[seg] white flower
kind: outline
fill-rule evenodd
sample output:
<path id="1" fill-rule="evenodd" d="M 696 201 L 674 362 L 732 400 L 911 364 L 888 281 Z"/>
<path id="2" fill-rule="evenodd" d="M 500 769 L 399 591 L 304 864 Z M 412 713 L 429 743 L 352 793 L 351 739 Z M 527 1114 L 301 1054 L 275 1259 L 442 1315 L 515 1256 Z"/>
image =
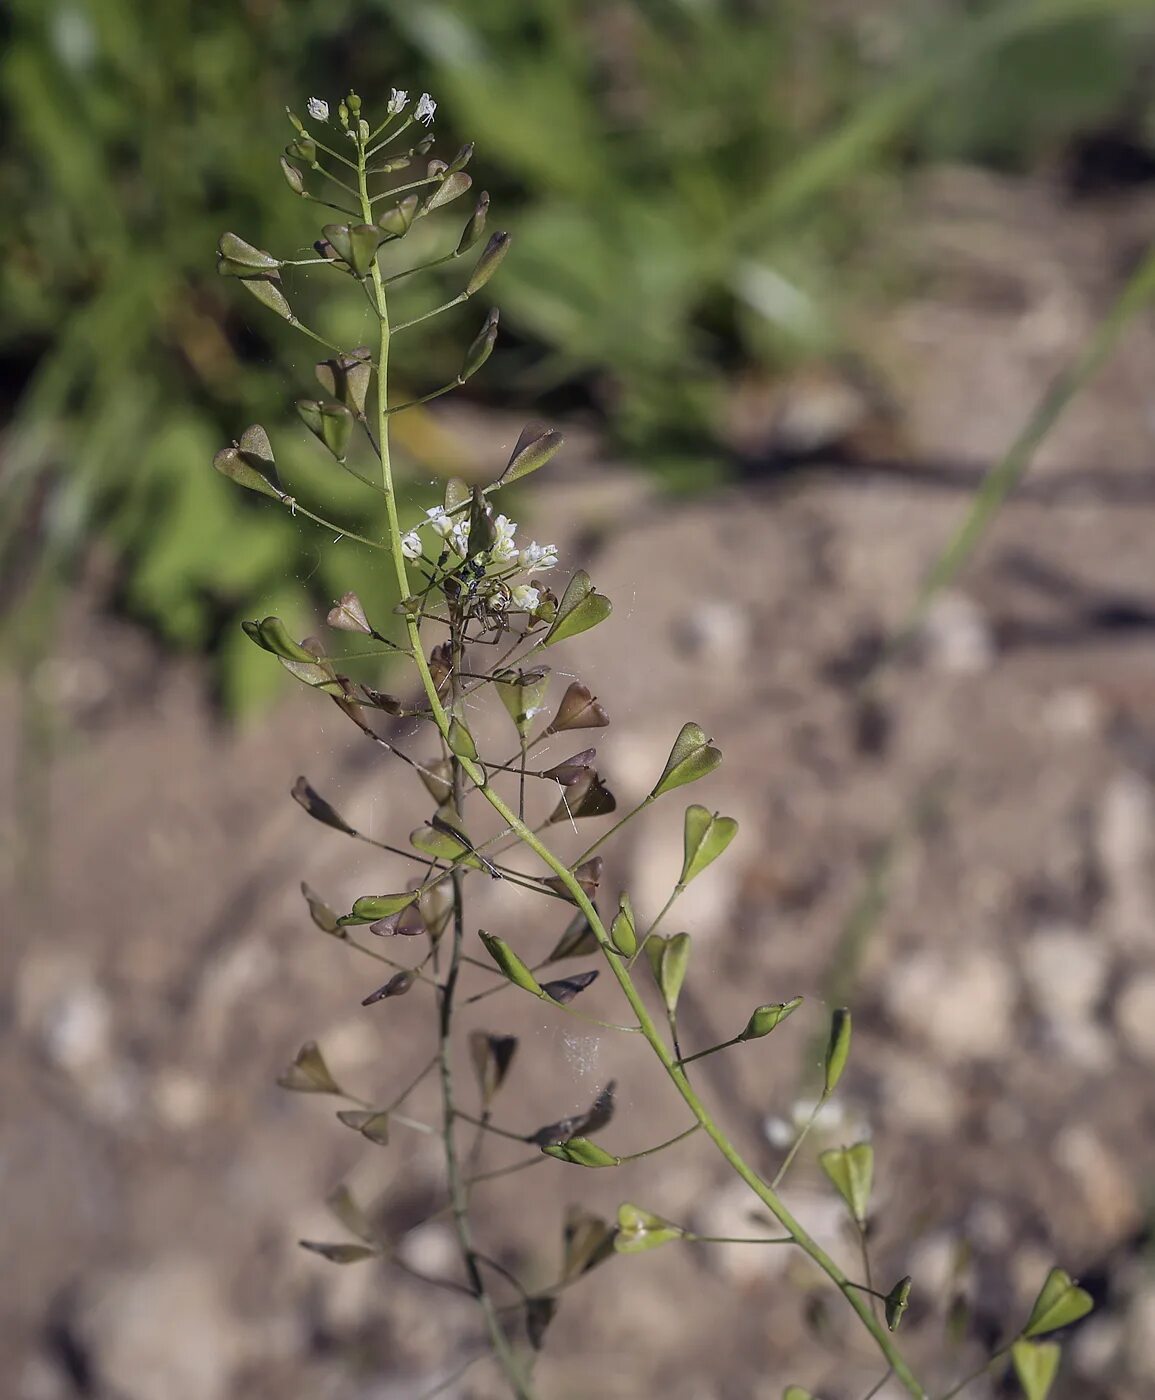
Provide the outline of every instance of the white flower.
<path id="1" fill-rule="evenodd" d="M 452 525 L 450 541 L 454 550 L 464 558 L 468 557 L 468 546 L 470 530 L 470 522 L 466 519 L 462 519 Z"/>
<path id="2" fill-rule="evenodd" d="M 329 106 L 327 102 L 317 97 L 309 97 L 307 104 L 307 110 L 310 117 L 319 122 L 327 122 L 329 118 Z"/>
<path id="3" fill-rule="evenodd" d="M 417 531 L 413 529 L 401 538 L 401 551 L 405 559 L 412 561 L 422 558 L 423 546 Z"/>
<path id="4" fill-rule="evenodd" d="M 516 522 L 512 522 L 505 515 L 499 515 L 494 522 L 495 540 L 491 550 L 491 558 L 498 562 L 510 562 L 516 558 L 518 552 L 514 544 L 514 534 L 517 528 Z"/>
<path id="5" fill-rule="evenodd" d="M 426 510 L 427 519 L 425 523 L 430 525 L 441 538 L 447 539 L 454 530 L 454 523 L 452 518 L 442 506 L 436 506 Z"/>
<path id="6" fill-rule="evenodd" d="M 391 116 L 399 114 L 408 103 L 408 91 L 392 88 L 390 98 L 387 107 L 387 113 Z"/>
<path id="7" fill-rule="evenodd" d="M 534 540 L 529 546 L 521 550 L 519 556 L 519 563 L 530 572 L 550 570 L 558 564 L 558 549 L 556 545 L 540 545 Z"/>
<path id="8" fill-rule="evenodd" d="M 422 93 L 414 113 L 415 120 L 429 126 L 433 121 L 437 105 L 428 93 Z"/>
<path id="9" fill-rule="evenodd" d="M 517 608 L 530 613 L 534 612 L 538 607 L 540 600 L 539 590 L 529 585 L 520 585 L 512 589 L 511 595 L 513 603 Z"/>

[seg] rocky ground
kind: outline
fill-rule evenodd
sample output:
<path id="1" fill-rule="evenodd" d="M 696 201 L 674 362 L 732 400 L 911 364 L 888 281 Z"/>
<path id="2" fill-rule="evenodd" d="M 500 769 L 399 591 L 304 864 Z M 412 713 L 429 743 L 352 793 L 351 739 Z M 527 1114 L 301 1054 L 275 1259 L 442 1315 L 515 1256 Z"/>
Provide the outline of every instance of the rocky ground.
<path id="1" fill-rule="evenodd" d="M 580 439 L 533 499 L 531 529 L 586 565 L 617 606 L 612 620 L 558 662 L 594 687 L 614 720 L 597 738 L 600 764 L 623 805 L 647 791 L 682 720 L 696 718 L 725 750 L 724 767 L 692 796 L 742 821 L 732 850 L 688 890 L 671 924 L 696 938 L 684 1040 L 703 1046 L 737 1031 L 754 1003 L 804 995 L 805 1007 L 770 1039 L 702 1064 L 699 1083 L 755 1163 L 773 1172 L 794 1106 L 809 1091 L 829 1004 L 854 1006 L 853 1061 L 814 1146 L 870 1134 L 877 1156 L 872 1257 L 878 1279 L 914 1276 L 909 1352 L 940 1392 L 1024 1311 L 1052 1262 L 1084 1278 L 1100 1306 L 1070 1337 L 1056 1397 L 1137 1400 L 1155 1390 L 1155 1280 L 1150 1261 L 1155 1152 L 1155 581 L 1155 446 L 1148 387 L 1155 335 L 1142 325 L 1053 437 L 962 583 L 938 600 L 908 653 L 861 683 L 965 509 L 976 475 L 1015 434 L 1035 396 L 1085 339 L 1152 213 L 1149 202 L 1056 211 L 1052 196 L 954 175 L 921 193 L 927 287 L 889 322 L 879 350 L 901 388 L 897 437 L 846 465 L 669 504 Z M 397 878 L 380 854 L 311 824 L 286 792 L 302 771 L 358 826 L 402 839 L 426 807 L 327 705 L 296 695 L 266 723 L 239 734 L 222 727 L 195 666 L 155 667 L 148 641 L 78 601 L 59 651 L 35 679 L 58 718 L 51 764 L 15 741 L 3 747 L 7 968 L 2 1028 L 0 1366 L 18 1400 L 381 1400 L 421 1396 L 468 1359 L 480 1340 L 473 1304 L 376 1262 L 337 1267 L 297 1249 L 298 1238 L 344 1239 L 321 1202 L 342 1181 L 369 1201 L 408 1265 L 436 1275 L 454 1268 L 435 1141 L 400 1127 L 380 1150 L 335 1123 L 332 1100 L 280 1091 L 272 1082 L 303 1040 L 318 1039 L 335 1074 L 378 1103 L 429 1055 L 428 1007 L 418 995 L 361 1009 L 381 970 L 313 929 L 295 886 L 304 877 L 335 905 Z M 603 1265 L 566 1295 L 537 1370 L 543 1397 L 775 1400 L 791 1381 L 829 1400 L 862 1396 L 881 1373 L 876 1359 L 806 1268 L 785 1250 L 732 1246 L 670 1247 Z M 600 1174 L 548 1162 L 489 1187 L 479 1225 L 486 1249 L 540 1287 L 557 1274 L 566 1203 L 607 1214 L 629 1198 L 707 1234 L 749 1234 L 751 1199 L 694 1139 L 672 1153 Z M 522 1132 L 586 1106 L 609 1077 L 619 1081 L 618 1114 L 602 1140 L 618 1154 L 639 1150 L 684 1126 L 676 1101 L 633 1041 L 503 995 L 466 1024 L 517 1033 L 523 1042 L 498 1120 Z M 680 867 L 682 801 L 671 797 L 609 859 L 604 889 L 655 913 Z M 743 429 L 752 463 L 777 431 L 829 420 L 830 386 L 801 383 Z M 840 1211 L 807 1152 L 786 1193 L 797 1214 L 851 1265 Z M 533 950 L 558 936 L 497 886 L 484 890 L 475 921 Z M 869 441 L 870 406 L 840 385 L 839 430 Z M 479 1365 L 445 1395 L 500 1396 L 497 1377 Z M 611 1020 L 622 1010 L 602 983 L 580 1005 Z M 11 690 L 2 699 L 5 733 L 27 737 Z M 507 439 L 509 426 L 456 422 L 461 430 Z M 489 1161 L 516 1161 L 519 1149 L 499 1143 Z"/>

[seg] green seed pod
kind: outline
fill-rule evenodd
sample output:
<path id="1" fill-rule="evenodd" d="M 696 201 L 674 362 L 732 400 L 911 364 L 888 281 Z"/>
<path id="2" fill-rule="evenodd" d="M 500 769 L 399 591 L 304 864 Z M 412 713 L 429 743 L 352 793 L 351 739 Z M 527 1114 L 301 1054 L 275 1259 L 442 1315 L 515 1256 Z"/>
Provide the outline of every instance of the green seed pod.
<path id="1" fill-rule="evenodd" d="M 415 218 L 419 202 L 416 195 L 409 195 L 396 205 L 382 213 L 378 218 L 378 226 L 385 233 L 395 238 L 401 238 L 407 233 Z"/>
<path id="2" fill-rule="evenodd" d="M 502 231 L 493 234 L 483 250 L 466 285 L 466 295 L 472 295 L 482 288 L 495 274 L 508 251 L 511 237 L 507 232 Z"/>
<path id="3" fill-rule="evenodd" d="M 468 349 L 457 377 L 457 383 L 463 384 L 484 365 L 492 353 L 498 333 L 499 313 L 498 308 L 492 308 L 488 314 L 481 330 Z"/>
<path id="4" fill-rule="evenodd" d="M 848 1059 L 852 1028 L 850 1011 L 845 1008 L 838 1008 L 833 1013 L 825 1063 L 824 1092 L 827 1096 L 833 1092 L 842 1075 Z"/>
<path id="5" fill-rule="evenodd" d="M 291 158 L 298 159 L 310 166 L 316 164 L 317 149 L 315 141 L 311 138 L 302 134 L 285 148 L 285 154 Z"/>
<path id="6" fill-rule="evenodd" d="M 489 192 L 482 192 L 476 204 L 473 212 L 463 231 L 455 252 L 455 256 L 459 256 L 475 245 L 482 235 L 486 225 L 490 201 Z"/>
<path id="7" fill-rule="evenodd" d="M 282 172 L 287 183 L 295 193 L 302 196 L 306 193 L 304 177 L 300 171 L 282 155 L 280 162 Z"/>

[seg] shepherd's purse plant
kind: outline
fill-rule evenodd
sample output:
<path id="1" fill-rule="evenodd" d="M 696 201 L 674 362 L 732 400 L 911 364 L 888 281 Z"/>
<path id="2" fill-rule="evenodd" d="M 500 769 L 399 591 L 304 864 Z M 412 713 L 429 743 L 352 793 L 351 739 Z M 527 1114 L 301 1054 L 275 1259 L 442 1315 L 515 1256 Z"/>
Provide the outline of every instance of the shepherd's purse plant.
<path id="1" fill-rule="evenodd" d="M 340 913 L 304 885 L 310 916 L 325 934 L 387 967 L 390 976 L 364 999 L 367 1006 L 408 994 L 426 998 L 438 1051 L 413 1081 L 369 1101 L 352 1095 L 335 1079 L 316 1043 L 303 1045 L 279 1082 L 287 1089 L 342 1098 L 341 1125 L 384 1147 L 394 1126 L 438 1133 L 462 1276 L 424 1282 L 467 1292 L 476 1301 L 487 1342 L 472 1359 L 492 1352 L 514 1397 L 535 1396 L 534 1359 L 569 1285 L 615 1256 L 707 1240 L 643 1204 L 623 1201 L 613 1222 L 579 1210 L 566 1219 L 562 1271 L 553 1286 L 531 1290 L 475 1243 L 474 1207 L 489 1181 L 551 1157 L 565 1168 L 610 1169 L 703 1134 L 751 1193 L 751 1204 L 773 1233 L 748 1241 L 802 1251 L 856 1315 L 879 1351 L 880 1387 L 892 1378 L 911 1396 L 948 1400 L 1007 1357 L 1027 1400 L 1045 1400 L 1059 1365 L 1058 1344 L 1039 1339 L 1088 1313 L 1092 1299 L 1058 1267 L 1049 1274 L 1028 1317 L 978 1371 L 961 1379 L 917 1375 L 895 1338 L 914 1285 L 909 1277 L 876 1289 L 867 1252 L 874 1150 L 865 1140 L 821 1152 L 819 1165 L 842 1200 L 860 1248 L 862 1275 L 838 1262 L 794 1215 L 783 1195 L 783 1181 L 845 1069 L 851 1045 L 851 1012 L 839 1007 L 831 1017 L 819 1100 L 769 1181 L 745 1160 L 693 1080 L 696 1061 L 771 1035 L 802 999 L 759 1005 L 727 1041 L 686 1053 L 678 1031 L 678 1005 L 691 963 L 692 935 L 663 929 L 685 887 L 725 851 L 737 833 L 736 821 L 695 802 L 684 810 L 684 862 L 668 900 L 652 922 L 640 922 L 625 891 L 605 901 L 602 851 L 636 817 L 717 769 L 723 755 L 699 725 L 688 721 L 672 739 L 668 759 L 640 804 L 613 820 L 617 801 L 598 770 L 595 747 L 542 759 L 549 741 L 608 726 L 607 710 L 580 679 L 555 687 L 548 662 L 555 647 L 603 623 L 612 605 L 581 568 L 565 578 L 556 546 L 518 538 L 516 524 L 495 504 L 500 492 L 546 465 L 563 444 L 558 431 L 531 424 L 487 485 L 449 480 L 442 499 L 414 519 L 402 519 L 390 450 L 390 420 L 406 409 L 448 393 L 483 368 L 498 337 L 498 311 L 487 311 L 454 380 L 405 403 L 390 400 L 389 369 L 398 337 L 481 294 L 510 249 L 506 232 L 487 233 L 489 196 L 480 194 L 457 237 L 423 261 L 405 257 L 422 222 L 472 193 L 468 144 L 447 161 L 430 157 L 436 103 L 395 89 L 374 121 L 353 92 L 335 107 L 312 97 L 280 164 L 291 191 L 327 211 L 311 255 L 281 258 L 228 231 L 218 241 L 218 269 L 327 353 L 315 370 L 323 395 L 298 399 L 295 411 L 339 466 L 380 497 L 382 532 L 376 537 L 349 531 L 281 484 L 268 432 L 252 425 L 214 458 L 217 471 L 354 548 L 376 551 L 399 600 L 391 618 L 371 618 L 356 593 L 346 592 L 327 615 L 335 642 L 295 638 L 275 615 L 245 624 L 247 635 L 306 685 L 328 697 L 430 806 L 404 846 L 358 831 L 302 776 L 292 796 L 316 821 L 408 864 L 416 875 L 383 877 L 384 893 L 365 893 Z M 575 1001 L 602 972 L 617 984 L 624 1007 L 621 1024 L 596 1023 L 607 1032 L 642 1036 L 685 1108 L 685 1126 L 674 1138 L 623 1158 L 599 1140 L 614 1114 L 614 1084 L 606 1083 L 588 1110 L 522 1134 L 494 1123 L 493 1107 L 517 1060 L 514 1035 L 474 1030 L 466 1037 L 476 1083 L 467 1090 L 455 1073 L 460 1007 L 496 995 L 534 997 L 555 1015 L 588 1018 Z M 324 270 L 367 304 L 371 344 L 336 345 L 296 317 L 281 273 L 300 267 Z M 302 1242 L 337 1265 L 379 1258 L 424 1277 L 394 1254 L 369 1215 L 343 1187 L 328 1202 L 356 1243 Z M 516 928 L 481 931 L 469 916 L 469 890 L 478 881 L 501 880 L 518 889 L 529 911 Z M 460 266 L 462 290 L 429 309 L 397 317 L 394 292 L 421 274 Z M 505 708 L 511 730 L 506 752 L 482 752 L 475 715 L 484 704 Z M 400 1111 L 420 1084 L 435 1074 L 440 1086 L 440 1122 L 427 1125 Z M 525 1158 L 497 1170 L 482 1170 L 482 1145 L 491 1134 L 525 1145 Z M 385 661 L 411 677 L 393 696 L 355 672 Z M 597 833 L 574 859 L 561 858 L 551 834 L 580 826 Z M 536 945 L 543 906 L 559 906 L 565 926 L 549 952 Z M 586 971 L 555 976 L 546 969 L 580 957 L 596 959 Z M 786 1400 L 804 1400 L 810 1392 L 794 1384 Z M 398 738 L 401 718 L 419 742 Z"/>

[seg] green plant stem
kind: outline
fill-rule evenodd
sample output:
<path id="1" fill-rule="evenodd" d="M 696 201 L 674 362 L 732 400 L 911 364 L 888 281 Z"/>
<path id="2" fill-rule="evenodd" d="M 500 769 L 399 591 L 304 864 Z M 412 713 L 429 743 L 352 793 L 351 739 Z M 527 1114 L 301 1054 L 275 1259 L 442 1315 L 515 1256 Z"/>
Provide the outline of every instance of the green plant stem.
<path id="1" fill-rule="evenodd" d="M 999 1361 L 1008 1355 L 1021 1334 L 1018 1334 L 996 1351 L 979 1366 L 954 1385 L 951 1389 L 943 1393 L 939 1400 L 951 1400 L 974 1382 L 979 1379 Z"/>
<path id="2" fill-rule="evenodd" d="M 589 859 L 614 835 L 655 800 L 652 794 L 648 794 L 645 798 L 600 836 L 575 859 L 574 866 L 580 865 Z M 551 735 L 547 733 L 540 736 L 530 744 L 530 750 Z"/>
<path id="3" fill-rule="evenodd" d="M 464 917 L 461 893 L 462 875 L 457 869 L 453 873 L 454 899 L 454 927 L 450 963 L 440 997 L 438 1051 L 443 1109 L 442 1138 L 454 1224 L 469 1282 L 480 1306 L 493 1350 L 518 1400 L 534 1400 L 534 1394 L 510 1345 L 475 1257 L 468 1213 L 468 1194 L 460 1168 L 455 1141 L 456 1111 L 453 1088 L 451 1032 L 455 993 L 464 933 Z M 377 434 L 391 553 L 400 598 L 410 594 L 405 560 L 400 547 L 401 534 L 390 457 L 388 430 L 388 371 L 391 334 L 386 295 L 379 265 L 375 258 L 370 274 L 378 317 L 379 332 L 377 366 Z M 443 738 L 448 736 L 448 722 L 425 658 L 417 621 L 409 616 L 407 623 L 410 641 L 426 693 L 433 696 L 434 710 Z M 360 204 L 365 223 L 372 223 L 371 204 L 367 186 L 365 143 L 358 140 L 357 172 Z M 454 758 L 454 781 L 456 805 L 461 806 L 461 763 Z"/>
<path id="4" fill-rule="evenodd" d="M 845 1273 L 792 1215 L 774 1189 L 746 1163 L 697 1094 L 664 1041 L 621 958 L 617 955 L 596 909 L 571 870 L 524 824 L 490 785 L 485 771 L 473 760 L 458 757 L 455 761 L 515 835 L 562 881 L 591 926 L 609 966 L 652 1049 L 672 1083 L 722 1156 L 817 1266 L 831 1279 L 865 1326 L 897 1378 L 915 1400 L 925 1400 L 926 1393 L 884 1327 L 879 1323 L 868 1304 L 855 1294 Z M 399 545 L 400 534 L 388 447 L 387 384 L 389 325 L 381 273 L 375 261 L 372 274 L 380 321 L 380 350 L 378 360 L 378 426 L 385 497 L 394 565 L 401 597 L 410 596 L 406 567 Z M 531 1395 L 487 1294 L 479 1295 L 494 1350 L 520 1400 Z M 405 618 L 417 668 L 438 729 L 447 745 L 450 721 L 428 668 L 415 618 Z M 443 1092 L 452 1104 L 452 1079 L 449 1067 L 448 1020 L 449 997 L 444 998 L 442 1012 Z M 456 1201 L 464 1197 L 451 1140 L 452 1120 L 447 1108 L 447 1160 L 453 1163 L 452 1193 Z M 471 1248 L 468 1219 L 455 1209 L 459 1238 L 469 1260 Z M 359 148 L 359 177 L 367 223 L 370 210 L 364 175 L 364 147 Z"/>
<path id="5" fill-rule="evenodd" d="M 779 1186 L 787 1173 L 803 1143 L 811 1130 L 818 1116 L 828 1099 L 828 1095 L 824 1092 L 820 1097 L 803 1127 L 797 1135 L 773 1180 L 772 1185 L 775 1189 Z"/>

